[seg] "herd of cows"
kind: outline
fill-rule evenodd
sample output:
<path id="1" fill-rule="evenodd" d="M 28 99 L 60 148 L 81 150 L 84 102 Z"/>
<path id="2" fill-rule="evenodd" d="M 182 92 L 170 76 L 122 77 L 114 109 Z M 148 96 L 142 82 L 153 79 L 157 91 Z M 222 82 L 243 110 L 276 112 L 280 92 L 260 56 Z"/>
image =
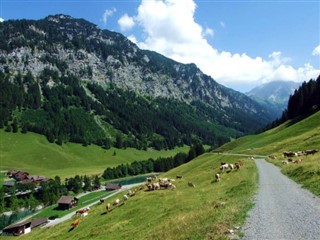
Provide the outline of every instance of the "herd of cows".
<path id="1" fill-rule="evenodd" d="M 290 151 L 284 151 L 283 153 L 283 157 L 286 158 L 286 159 L 282 161 L 282 164 L 285 165 L 292 163 L 297 164 L 301 163 L 304 160 L 301 158 L 297 159 L 293 159 L 296 157 L 300 157 L 304 156 L 313 155 L 320 151 L 317 149 L 310 149 L 312 150 L 300 151 L 296 152 Z M 274 155 L 269 155 L 268 157 L 271 159 L 276 159 L 276 156 Z"/>
<path id="2" fill-rule="evenodd" d="M 128 199 L 136 195 L 137 192 L 142 190 L 149 191 L 153 191 L 163 189 L 167 189 L 172 190 L 176 189 L 176 185 L 172 184 L 177 180 L 182 179 L 182 176 L 177 175 L 176 179 L 168 178 L 146 177 L 146 183 L 137 188 L 133 190 L 129 190 L 126 194 L 123 195 L 123 200 L 122 201 L 118 198 L 110 203 L 106 203 L 106 210 L 105 215 L 114 209 L 124 204 L 129 200 Z M 287 159 L 282 161 L 283 166 L 290 163 L 295 163 L 297 164 L 302 162 L 301 158 L 295 160 L 294 157 L 299 157 L 303 156 L 312 155 L 320 151 L 317 149 L 311 149 L 313 150 L 300 151 L 296 152 L 288 151 L 283 152 L 283 157 Z M 239 171 L 245 164 L 241 161 L 232 164 L 232 163 L 221 162 L 219 169 L 220 171 L 215 174 L 215 178 L 216 182 L 220 182 L 222 177 L 223 173 L 229 173 L 233 171 Z M 88 214 L 89 208 L 85 208 L 77 211 L 76 214 L 78 216 L 85 216 Z M 80 222 L 80 219 L 74 220 L 71 225 L 73 229 L 78 226 Z M 190 187 L 196 187 L 190 180 L 187 185 Z M 278 158 L 274 155 L 267 156 L 271 159 L 275 159 Z M 105 202 L 105 199 L 101 199 L 100 202 L 101 204 Z"/>

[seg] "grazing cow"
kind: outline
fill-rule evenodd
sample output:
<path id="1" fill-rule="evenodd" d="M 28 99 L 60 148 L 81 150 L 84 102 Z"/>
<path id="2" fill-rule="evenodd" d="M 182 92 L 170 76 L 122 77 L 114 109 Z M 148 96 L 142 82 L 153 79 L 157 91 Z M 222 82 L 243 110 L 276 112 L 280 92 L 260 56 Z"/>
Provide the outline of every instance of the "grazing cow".
<path id="1" fill-rule="evenodd" d="M 120 199 L 116 199 L 113 203 L 114 206 L 118 206 L 120 203 Z"/>
<path id="2" fill-rule="evenodd" d="M 215 175 L 216 181 L 219 182 L 220 182 L 221 178 L 220 179 L 220 174 L 218 173 L 216 174 Z"/>
<path id="3" fill-rule="evenodd" d="M 190 187 L 195 187 L 195 186 L 190 180 L 188 183 L 189 188 Z"/>
<path id="4" fill-rule="evenodd" d="M 106 206 L 106 210 L 108 213 L 111 209 L 111 204 L 109 203 L 108 202 Z"/>
<path id="5" fill-rule="evenodd" d="M 72 222 L 71 226 L 74 228 L 78 226 L 80 222 L 80 219 L 76 219 L 76 220 Z"/>
<path id="6" fill-rule="evenodd" d="M 123 194 L 123 199 L 125 203 L 128 199 L 128 196 L 125 194 L 124 196 Z"/>
<path id="7" fill-rule="evenodd" d="M 229 168 L 229 164 L 222 164 L 224 165 L 220 165 L 220 169 L 222 173 L 224 170 Z"/>
<path id="8" fill-rule="evenodd" d="M 182 179 L 184 177 L 180 175 L 178 175 L 177 174 L 176 179 Z"/>
<path id="9" fill-rule="evenodd" d="M 228 168 L 229 166 L 230 170 L 233 170 L 234 169 L 234 165 L 232 164 L 228 164 Z"/>
<path id="10" fill-rule="evenodd" d="M 90 209 L 89 207 L 87 208 L 81 209 L 76 211 L 76 215 L 84 216 L 86 212 L 87 213 Z"/>
<path id="11" fill-rule="evenodd" d="M 302 162 L 302 159 L 296 159 L 298 160 L 294 160 L 293 163 L 298 164 Z"/>
<path id="12" fill-rule="evenodd" d="M 317 149 L 313 149 L 311 150 L 307 150 L 305 151 L 306 155 L 310 155 L 311 154 L 312 155 L 320 151 Z"/>
<path id="13" fill-rule="evenodd" d="M 239 171 L 240 171 L 241 164 L 237 162 L 236 161 L 235 166 L 236 170 Z"/>
<path id="14" fill-rule="evenodd" d="M 100 199 L 100 202 L 101 204 L 105 202 L 105 199 Z"/>
<path id="15" fill-rule="evenodd" d="M 283 156 L 286 157 L 293 157 L 298 156 L 298 154 L 294 152 L 290 151 L 285 151 L 284 153 L 283 151 Z"/>

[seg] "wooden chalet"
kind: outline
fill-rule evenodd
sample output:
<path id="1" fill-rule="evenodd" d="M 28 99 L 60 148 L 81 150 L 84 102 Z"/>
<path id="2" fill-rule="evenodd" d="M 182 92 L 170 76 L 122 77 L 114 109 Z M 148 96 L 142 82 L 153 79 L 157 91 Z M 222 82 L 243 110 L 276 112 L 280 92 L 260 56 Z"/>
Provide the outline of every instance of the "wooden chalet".
<path id="1" fill-rule="evenodd" d="M 29 174 L 28 172 L 20 171 L 16 171 L 15 173 L 14 171 L 10 177 L 15 179 L 15 180 L 19 182 L 20 181 L 22 181 L 28 179 Z"/>
<path id="2" fill-rule="evenodd" d="M 108 191 L 111 191 L 121 189 L 122 185 L 118 183 L 107 183 L 105 188 L 107 192 Z"/>
<path id="3" fill-rule="evenodd" d="M 3 228 L 2 233 L 3 236 L 19 236 L 31 232 L 31 221 L 25 221 L 27 222 L 23 222 L 7 226 L 8 227 Z"/>
<path id="4" fill-rule="evenodd" d="M 72 196 L 62 196 L 58 201 L 58 209 L 61 210 L 67 210 L 77 205 L 78 199 Z"/>
<path id="5" fill-rule="evenodd" d="M 44 217 L 42 218 L 38 218 L 31 221 L 31 229 L 36 228 L 34 227 L 39 227 L 43 226 L 49 222 L 48 220 L 49 219 Z"/>
<path id="6" fill-rule="evenodd" d="M 47 178 L 43 176 L 36 176 L 30 175 L 29 177 L 28 175 L 28 180 L 31 180 L 34 184 L 38 185 L 42 182 L 48 181 L 47 180 Z"/>

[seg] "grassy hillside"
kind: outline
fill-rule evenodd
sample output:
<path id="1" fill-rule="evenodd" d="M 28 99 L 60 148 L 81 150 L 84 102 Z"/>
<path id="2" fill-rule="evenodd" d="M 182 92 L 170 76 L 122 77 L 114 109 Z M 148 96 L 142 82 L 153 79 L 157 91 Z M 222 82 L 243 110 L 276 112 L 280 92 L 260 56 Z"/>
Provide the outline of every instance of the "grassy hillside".
<path id="1" fill-rule="evenodd" d="M 135 161 L 146 160 L 149 158 L 153 158 L 173 156 L 178 152 L 186 152 L 190 149 L 187 146 L 168 151 L 157 151 L 150 149 L 147 151 L 132 149 L 118 149 L 112 148 L 108 150 L 103 149 L 95 145 L 84 147 L 79 144 L 68 143 L 61 146 L 49 143 L 44 136 L 32 133 L 23 134 L 19 133 L 10 133 L 0 130 L 0 170 L 4 171 L 12 168 L 25 170 L 29 172 L 33 175 L 44 175 L 48 177 L 53 177 L 57 175 L 63 178 L 69 176 L 73 176 L 77 174 L 83 175 L 100 174 L 109 166 L 116 166 L 123 163 L 129 163 Z M 117 155 L 113 156 L 115 151 Z"/>
<path id="2" fill-rule="evenodd" d="M 256 167 L 252 161 L 243 158 L 245 166 L 240 172 L 224 173 L 221 182 L 216 182 L 214 178 L 221 161 L 233 162 L 238 161 L 240 157 L 205 154 L 190 162 L 168 172 L 161 176 L 174 178 L 177 174 L 183 175 L 183 179 L 175 181 L 176 189 L 170 190 L 146 191 L 142 190 L 137 192 L 136 196 L 132 197 L 123 205 L 105 214 L 105 204 L 93 207 L 87 217 L 82 218 L 79 226 L 71 231 L 70 224 L 77 218 L 75 217 L 63 223 L 48 229 L 37 229 L 26 235 L 14 239 L 110 239 L 114 240 L 119 239 L 206 239 L 229 239 L 227 231 L 241 225 L 245 218 L 247 211 L 252 205 L 250 200 L 257 188 L 257 180 Z M 196 184 L 194 188 L 188 186 L 188 180 Z"/>
<path id="3" fill-rule="evenodd" d="M 294 164 L 282 165 L 281 161 L 285 159 L 282 155 L 283 151 L 294 151 L 296 152 L 311 149 L 320 149 L 320 112 L 318 112 L 313 115 L 301 121 L 296 123 L 288 121 L 278 127 L 257 135 L 249 136 L 244 137 L 229 143 L 216 150 L 217 151 L 226 151 L 240 153 L 275 155 L 278 159 L 269 159 L 269 161 L 282 168 L 282 172 L 290 177 L 320 197 L 320 152 L 312 156 L 306 156 L 294 158 L 292 159 L 302 159 L 302 163 L 298 164 Z"/>

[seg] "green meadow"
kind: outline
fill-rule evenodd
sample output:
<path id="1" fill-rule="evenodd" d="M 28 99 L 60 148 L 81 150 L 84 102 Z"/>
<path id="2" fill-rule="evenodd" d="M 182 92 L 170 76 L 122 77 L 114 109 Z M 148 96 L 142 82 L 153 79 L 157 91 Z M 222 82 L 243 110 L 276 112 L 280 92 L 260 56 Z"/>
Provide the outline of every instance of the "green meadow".
<path id="1" fill-rule="evenodd" d="M 70 225 L 77 217 L 50 228 L 35 229 L 29 234 L 17 238 L 21 239 L 114 239 L 150 239 L 154 240 L 161 239 L 229 239 L 228 231 L 232 229 L 241 237 L 241 232 L 236 229 L 243 224 L 247 212 L 252 206 L 251 199 L 257 189 L 257 171 L 254 162 L 243 157 L 215 155 L 207 153 L 160 176 L 172 178 L 180 174 L 184 178 L 175 180 L 176 190 L 170 190 L 166 189 L 153 191 L 140 190 L 124 204 L 118 207 L 113 207 L 112 211 L 106 214 L 105 204 L 98 204 L 91 208 L 89 215 L 80 219 L 80 225 L 73 230 Z M 233 163 L 240 160 L 244 161 L 244 166 L 241 171 L 222 174 L 220 182 L 216 182 L 214 175 L 219 171 L 220 161 Z M 107 200 L 111 202 L 118 197 L 122 200 L 122 194 Z M 196 187 L 187 186 L 190 180 Z"/>
<path id="2" fill-rule="evenodd" d="M 247 136 L 229 143 L 215 150 L 217 151 L 232 152 L 236 153 L 259 154 L 272 155 L 276 156 L 276 159 L 267 158 L 269 161 L 280 167 L 282 172 L 315 194 L 320 196 L 320 152 L 313 155 L 297 157 L 293 158 L 293 160 L 300 159 L 303 161 L 298 164 L 293 164 L 283 165 L 282 161 L 287 159 L 283 157 L 283 151 L 295 151 L 293 152 L 304 151 L 310 149 L 316 149 L 320 150 L 320 112 L 318 112 L 301 121 L 296 123 L 289 121 L 278 127 L 257 135 Z"/>
<path id="3" fill-rule="evenodd" d="M 124 204 L 114 208 L 106 214 L 105 204 L 99 204 L 92 207 L 88 216 L 80 218 L 80 225 L 73 230 L 70 225 L 77 217 L 68 220 L 58 225 L 48 228 L 35 229 L 27 235 L 11 239 L 99 239 L 113 240 L 122 239 L 148 239 L 152 240 L 183 239 L 228 239 L 242 236 L 241 228 L 247 216 L 247 212 L 253 205 L 253 197 L 257 190 L 258 175 L 255 163 L 250 158 L 232 155 L 206 153 L 187 163 L 158 176 L 174 178 L 178 175 L 182 175 L 183 179 L 176 179 L 174 183 L 177 186 L 175 190 L 162 190 L 152 191 L 140 190 Z M 297 123 L 287 122 L 278 127 L 260 134 L 248 136 L 235 140 L 215 150 L 214 152 L 221 152 L 276 156 L 275 160 L 267 159 L 281 168 L 282 172 L 301 184 L 306 188 L 320 196 L 320 153 L 310 156 L 301 156 L 302 163 L 298 164 L 282 165 L 282 151 L 301 151 L 320 147 L 320 112 L 319 112 Z M 228 173 L 222 173 L 220 182 L 216 182 L 214 175 L 219 172 L 220 162 L 234 163 L 241 160 L 244 164 L 241 170 Z M 111 202 L 118 198 L 122 199 L 123 192 L 107 200 Z M 187 186 L 190 180 L 196 187 Z M 230 230 L 235 232 L 234 236 L 229 235 Z"/>
<path id="4" fill-rule="evenodd" d="M 9 169 L 20 169 L 28 172 L 32 175 L 43 175 L 47 177 L 53 177 L 58 175 L 62 178 L 77 175 L 88 175 L 101 174 L 107 167 L 111 167 L 136 161 L 146 160 L 149 158 L 167 157 L 172 156 L 179 152 L 189 152 L 189 146 L 177 148 L 170 150 L 157 151 L 152 149 L 146 151 L 129 148 L 125 149 L 119 149 L 113 148 L 106 150 L 96 145 L 92 145 L 85 147 L 79 144 L 67 143 L 60 146 L 53 143 L 49 143 L 45 137 L 41 135 L 33 133 L 21 134 L 23 133 L 10 133 L 0 130 L 0 171 L 6 171 Z"/>

